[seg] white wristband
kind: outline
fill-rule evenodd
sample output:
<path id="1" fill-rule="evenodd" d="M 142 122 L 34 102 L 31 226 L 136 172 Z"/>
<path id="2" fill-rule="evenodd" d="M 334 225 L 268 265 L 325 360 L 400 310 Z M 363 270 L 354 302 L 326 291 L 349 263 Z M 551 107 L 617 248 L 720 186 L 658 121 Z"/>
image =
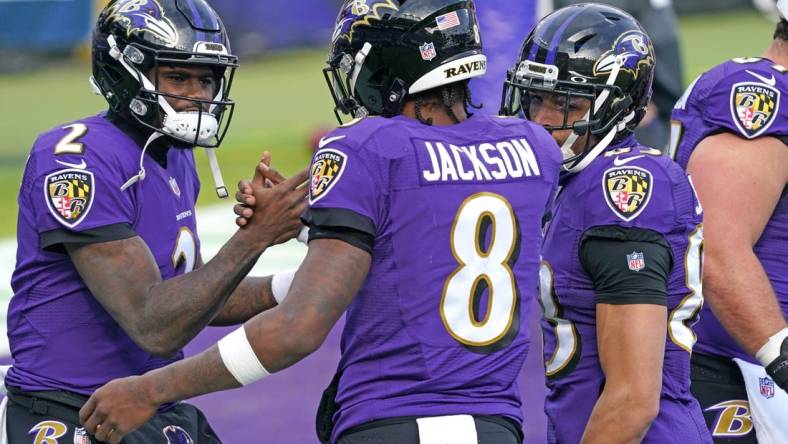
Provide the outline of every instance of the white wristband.
<path id="1" fill-rule="evenodd" d="M 781 355 L 781 347 L 784 340 L 788 335 L 788 326 L 782 330 L 771 336 L 767 342 L 759 349 L 755 356 L 765 368 Z"/>
<path id="2" fill-rule="evenodd" d="M 297 236 L 297 241 L 306 244 L 308 243 L 308 239 L 309 227 L 304 225 Z"/>
<path id="3" fill-rule="evenodd" d="M 243 387 L 269 375 L 269 373 L 260 362 L 247 338 L 244 325 L 235 330 L 220 340 L 217 345 L 223 362 L 227 369 Z"/>
<path id="4" fill-rule="evenodd" d="M 279 305 L 286 297 L 288 293 L 296 271 L 295 269 L 291 270 L 273 274 L 271 282 L 271 288 L 272 294 Z"/>

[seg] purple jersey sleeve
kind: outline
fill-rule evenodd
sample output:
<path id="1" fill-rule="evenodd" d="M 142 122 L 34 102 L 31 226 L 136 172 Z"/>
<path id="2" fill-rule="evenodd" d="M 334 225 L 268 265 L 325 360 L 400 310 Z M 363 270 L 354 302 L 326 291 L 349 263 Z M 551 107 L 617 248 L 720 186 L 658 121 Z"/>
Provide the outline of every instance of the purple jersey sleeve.
<path id="1" fill-rule="evenodd" d="M 717 66 L 698 77 L 687 89 L 673 109 L 670 155 L 685 169 L 693 151 L 704 138 L 722 132 L 729 132 L 748 139 L 769 136 L 785 139 L 788 134 L 788 120 L 780 117 L 788 105 L 783 94 L 788 88 L 788 73 L 784 67 L 762 58 L 732 59 Z"/>
<path id="2" fill-rule="evenodd" d="M 778 130 L 780 125 L 774 125 L 780 108 L 781 93 L 776 84 L 775 70 L 760 64 L 752 64 L 749 68 L 732 72 L 711 84 L 701 110 L 705 121 L 712 126 L 723 128 L 746 138 L 753 138 L 774 133 L 771 129 Z"/>
<path id="3" fill-rule="evenodd" d="M 309 189 L 309 213 L 315 214 L 324 210 L 341 210 L 333 213 L 346 215 L 327 218 L 311 218 L 311 220 L 320 219 L 325 223 L 334 227 L 357 229 L 375 235 L 377 228 L 383 217 L 381 204 L 384 200 L 387 188 L 388 173 L 385 167 L 385 161 L 366 146 L 375 142 L 370 138 L 354 143 L 355 138 L 349 140 L 341 129 L 323 138 L 325 145 L 314 154 L 310 168 Z M 347 210 L 362 218 L 348 216 Z"/>
<path id="4" fill-rule="evenodd" d="M 135 213 L 132 193 L 120 191 L 121 186 L 133 173 L 127 171 L 110 150 L 103 150 L 101 128 L 88 127 L 82 123 L 54 130 L 41 136 L 35 143 L 29 159 L 24 181 L 30 184 L 29 202 L 32 207 L 39 233 L 65 228 L 70 231 L 81 232 L 105 226 L 122 223 L 133 224 Z M 75 133 L 84 129 L 84 134 L 77 139 L 71 140 Z M 63 145 L 70 143 L 70 147 Z"/>

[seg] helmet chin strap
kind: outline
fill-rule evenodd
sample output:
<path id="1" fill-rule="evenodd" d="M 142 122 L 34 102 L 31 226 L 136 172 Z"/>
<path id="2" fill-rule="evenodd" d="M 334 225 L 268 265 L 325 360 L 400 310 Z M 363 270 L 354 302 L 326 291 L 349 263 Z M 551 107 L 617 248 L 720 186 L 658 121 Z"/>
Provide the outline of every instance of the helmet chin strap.
<path id="1" fill-rule="evenodd" d="M 619 131 L 625 127 L 626 123 L 634 117 L 634 112 L 633 112 L 616 125 L 614 125 L 602 139 L 576 163 L 570 167 L 563 168 L 568 172 L 573 173 L 581 171 L 585 168 L 603 151 L 607 148 Z M 616 58 L 606 82 L 606 86 L 612 86 L 615 82 L 622 66 L 625 60 L 619 56 Z M 579 136 L 576 132 L 572 132 L 565 143 L 561 146 L 562 154 L 566 160 L 568 152 L 570 157 L 575 155 L 572 147 Z M 608 99 L 611 91 L 606 87 L 594 101 L 593 108 L 593 112 L 595 115 Z M 586 113 L 585 120 L 589 121 L 591 109 Z"/>
<path id="2" fill-rule="evenodd" d="M 219 124 L 214 114 L 198 111 L 176 112 L 162 95 L 157 95 L 157 102 L 164 112 L 164 117 L 161 130 L 173 138 L 187 142 L 194 142 L 196 136 L 196 145 L 205 144 L 218 134 Z M 116 60 L 133 76 L 137 78 L 141 86 L 151 91 L 156 91 L 155 87 L 146 76 L 129 64 L 117 45 L 113 35 L 109 35 L 107 39 L 110 49 L 109 54 Z M 218 163 L 215 152 L 213 148 L 205 148 L 217 193 L 218 198 L 227 198 L 228 194 Z M 164 134 L 158 132 L 153 132 L 143 148 L 140 160 L 140 172 L 121 186 L 121 191 L 125 191 L 128 187 L 145 178 L 145 170 L 143 163 L 145 152 L 151 143 Z M 219 96 L 224 87 L 220 87 L 214 102 Z M 212 112 L 216 105 L 211 105 Z"/>
<path id="3" fill-rule="evenodd" d="M 229 194 L 224 183 L 223 179 L 215 152 L 215 148 L 205 148 L 206 153 L 214 182 L 216 192 L 218 197 L 222 199 L 227 198 Z"/>
<path id="4" fill-rule="evenodd" d="M 153 132 L 148 139 L 143 148 L 140 156 L 139 165 L 140 170 L 137 174 L 126 181 L 120 188 L 121 191 L 124 191 L 134 184 L 145 179 L 146 175 L 146 171 L 144 165 L 144 160 L 145 154 L 149 146 L 158 138 L 163 136 L 163 134 L 158 132 Z"/>
<path id="5" fill-rule="evenodd" d="M 613 127 L 584 157 L 577 163 L 570 167 L 565 168 L 565 170 L 571 173 L 575 173 L 581 171 L 591 163 L 612 141 L 618 131 L 617 127 Z"/>

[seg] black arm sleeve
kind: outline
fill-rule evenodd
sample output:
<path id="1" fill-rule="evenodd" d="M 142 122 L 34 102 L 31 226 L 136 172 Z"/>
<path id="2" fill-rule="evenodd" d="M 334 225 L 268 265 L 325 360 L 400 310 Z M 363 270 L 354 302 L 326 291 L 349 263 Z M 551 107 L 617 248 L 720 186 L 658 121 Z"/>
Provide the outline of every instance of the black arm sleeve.
<path id="1" fill-rule="evenodd" d="M 671 250 L 663 235 L 650 230 L 612 226 L 600 226 L 591 228 L 584 233 L 580 243 L 579 252 L 580 262 L 584 270 L 591 278 L 595 291 L 596 303 L 619 304 L 644 304 L 667 305 L 667 283 L 673 261 Z M 636 259 L 642 253 L 642 263 Z"/>
<path id="2" fill-rule="evenodd" d="M 42 248 L 50 252 L 65 253 L 64 244 L 88 244 L 127 239 L 138 235 L 129 224 L 119 223 L 100 227 L 80 232 L 75 232 L 64 229 L 55 229 L 41 233 L 40 238 L 40 243 Z"/>
<path id="3" fill-rule="evenodd" d="M 308 242 L 317 239 L 335 239 L 343 241 L 353 246 L 372 254 L 376 230 L 373 222 L 367 217 L 350 210 L 335 208 L 321 208 L 317 209 L 312 208 L 306 210 L 301 218 L 303 223 L 310 227 Z"/>

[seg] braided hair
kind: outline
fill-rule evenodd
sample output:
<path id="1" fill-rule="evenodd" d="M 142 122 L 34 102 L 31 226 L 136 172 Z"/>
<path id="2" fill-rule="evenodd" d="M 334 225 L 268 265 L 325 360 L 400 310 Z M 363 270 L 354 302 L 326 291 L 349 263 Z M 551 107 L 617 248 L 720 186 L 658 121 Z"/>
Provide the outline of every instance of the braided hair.
<path id="1" fill-rule="evenodd" d="M 774 39 L 780 39 L 784 41 L 788 41 L 788 21 L 785 19 L 780 19 L 782 20 L 778 23 L 773 36 Z"/>
<path id="2" fill-rule="evenodd" d="M 422 114 L 422 109 L 426 107 L 431 108 L 442 106 L 454 123 L 460 123 L 453 110 L 453 106 L 458 103 L 462 103 L 468 117 L 474 115 L 469 112 L 469 108 L 479 109 L 483 106 L 472 103 L 471 92 L 467 81 L 456 82 L 415 94 L 413 98 L 415 101 L 415 113 L 418 120 L 425 125 L 432 125 L 434 121 L 430 118 L 424 118 Z"/>

